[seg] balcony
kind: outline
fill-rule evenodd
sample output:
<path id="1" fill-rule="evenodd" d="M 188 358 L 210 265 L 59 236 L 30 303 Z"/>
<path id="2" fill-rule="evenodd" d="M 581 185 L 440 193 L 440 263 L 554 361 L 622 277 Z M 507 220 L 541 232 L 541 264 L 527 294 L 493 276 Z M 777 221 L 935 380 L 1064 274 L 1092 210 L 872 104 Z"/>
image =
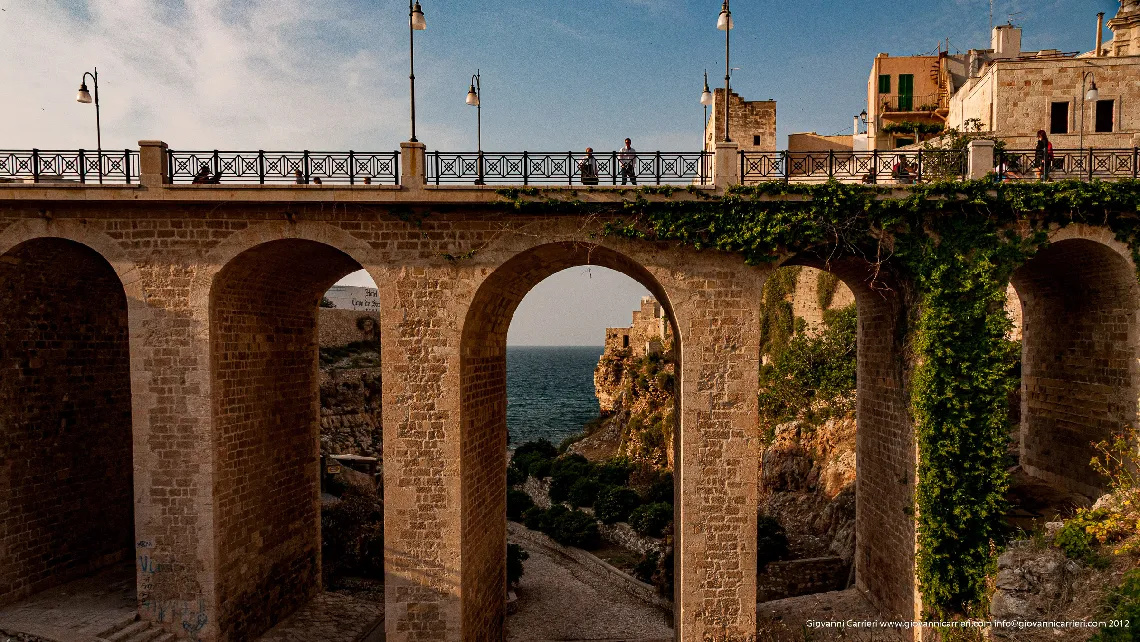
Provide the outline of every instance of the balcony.
<path id="1" fill-rule="evenodd" d="M 940 100 L 939 93 L 922 95 L 878 94 L 878 114 L 884 114 L 896 112 L 901 113 L 932 113 L 949 107 Z"/>

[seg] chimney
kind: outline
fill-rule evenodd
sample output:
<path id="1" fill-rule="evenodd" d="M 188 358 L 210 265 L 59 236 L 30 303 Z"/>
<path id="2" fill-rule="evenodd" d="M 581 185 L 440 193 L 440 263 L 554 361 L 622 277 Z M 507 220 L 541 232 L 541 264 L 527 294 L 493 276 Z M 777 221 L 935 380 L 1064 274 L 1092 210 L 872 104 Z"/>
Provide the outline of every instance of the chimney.
<path id="1" fill-rule="evenodd" d="M 1103 30 L 1104 12 L 1100 12 L 1096 15 L 1098 19 L 1097 24 L 1096 43 L 1095 56 L 1100 58 L 1103 54 L 1102 50 L 1103 48 Z"/>
<path id="2" fill-rule="evenodd" d="M 1017 58 L 1021 53 L 1021 38 L 1022 32 L 1020 28 L 1016 27 L 1011 24 L 996 26 L 992 33 L 992 41 L 991 43 L 995 58 Z"/>

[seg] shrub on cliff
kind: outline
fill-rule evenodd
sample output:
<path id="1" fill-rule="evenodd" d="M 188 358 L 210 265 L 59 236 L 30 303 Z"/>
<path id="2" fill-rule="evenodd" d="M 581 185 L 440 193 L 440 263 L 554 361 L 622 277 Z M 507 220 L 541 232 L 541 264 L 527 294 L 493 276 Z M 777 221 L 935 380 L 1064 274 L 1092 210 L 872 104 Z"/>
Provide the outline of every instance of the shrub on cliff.
<path id="1" fill-rule="evenodd" d="M 549 474 L 550 465 L 557 455 L 557 450 L 553 444 L 546 440 L 540 440 L 524 443 L 517 448 L 512 456 L 508 470 L 508 485 L 523 484 L 530 475 L 542 479 Z"/>
<path id="2" fill-rule="evenodd" d="M 578 507 L 593 507 L 600 491 L 602 486 L 599 482 L 591 478 L 579 478 L 571 487 L 568 494 L 568 499 L 571 505 Z"/>
<path id="3" fill-rule="evenodd" d="M 603 523 L 610 524 L 628 520 L 633 511 L 640 505 L 640 499 L 636 492 L 629 488 L 617 486 L 609 486 L 602 490 L 594 504 L 595 514 Z"/>
<path id="4" fill-rule="evenodd" d="M 552 501 L 558 503 L 565 501 L 569 498 L 570 489 L 578 480 L 591 474 L 593 465 L 582 455 L 574 454 L 556 459 L 551 467 L 551 484 L 549 494 Z"/>
<path id="5" fill-rule="evenodd" d="M 558 517 L 551 519 L 548 514 L 547 519 L 551 527 L 545 532 L 553 539 L 563 545 L 589 549 L 597 548 L 600 544 L 600 535 L 596 519 L 580 510 L 562 512 Z"/>
<path id="6" fill-rule="evenodd" d="M 324 571 L 328 578 L 344 569 L 369 577 L 383 577 L 383 502 L 372 488 L 347 485 L 339 502 L 322 505 L 321 516 L 322 556 Z"/>
<path id="7" fill-rule="evenodd" d="M 595 468 L 594 477 L 598 482 L 604 486 L 625 486 L 629 483 L 629 479 L 634 467 L 627 457 L 614 457 Z"/>
<path id="8" fill-rule="evenodd" d="M 508 489 L 507 494 L 507 516 L 508 520 L 518 522 L 522 521 L 524 513 L 534 506 L 534 502 L 526 492 L 515 489 Z"/>
<path id="9" fill-rule="evenodd" d="M 1125 573 L 1121 586 L 1110 592 L 1106 601 L 1108 616 L 1104 619 L 1117 626 L 1102 627 L 1097 634 L 1090 638 L 1089 642 L 1133 642 L 1140 641 L 1140 627 L 1134 627 L 1129 625 L 1140 623 L 1140 569 L 1132 569 Z"/>
<path id="10" fill-rule="evenodd" d="M 673 520 L 673 506 L 663 502 L 655 502 L 638 507 L 630 516 L 629 522 L 636 532 L 644 536 L 655 537 L 660 537 L 666 526 Z"/>
<path id="11" fill-rule="evenodd" d="M 508 586 L 516 588 L 524 572 L 523 562 L 529 558 L 529 553 L 517 544 L 508 544 L 507 548 L 506 569 Z"/>
<path id="12" fill-rule="evenodd" d="M 784 528 L 775 518 L 761 514 L 758 518 L 757 531 L 757 572 L 761 573 L 770 562 L 780 560 L 787 556 L 789 548 L 789 542 Z"/>
<path id="13" fill-rule="evenodd" d="M 540 530 L 541 523 L 546 511 L 538 506 L 533 506 L 522 513 L 522 522 L 528 529 L 537 531 Z"/>

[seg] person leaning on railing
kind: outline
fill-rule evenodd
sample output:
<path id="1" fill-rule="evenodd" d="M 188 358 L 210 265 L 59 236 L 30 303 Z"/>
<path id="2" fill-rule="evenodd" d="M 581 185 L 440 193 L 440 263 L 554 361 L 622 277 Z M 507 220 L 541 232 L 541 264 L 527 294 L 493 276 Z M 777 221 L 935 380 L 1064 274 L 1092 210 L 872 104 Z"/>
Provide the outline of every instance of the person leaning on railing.
<path id="1" fill-rule="evenodd" d="M 624 140 L 625 146 L 619 151 L 617 157 L 620 164 L 622 179 L 622 185 L 627 185 L 627 176 L 633 185 L 637 185 L 637 177 L 635 169 L 636 155 L 636 151 L 631 145 L 631 139 L 627 138 Z"/>
<path id="2" fill-rule="evenodd" d="M 587 147 L 585 151 L 586 155 L 578 164 L 581 181 L 583 185 L 598 185 L 598 168 L 596 158 L 593 156 L 591 147 Z"/>

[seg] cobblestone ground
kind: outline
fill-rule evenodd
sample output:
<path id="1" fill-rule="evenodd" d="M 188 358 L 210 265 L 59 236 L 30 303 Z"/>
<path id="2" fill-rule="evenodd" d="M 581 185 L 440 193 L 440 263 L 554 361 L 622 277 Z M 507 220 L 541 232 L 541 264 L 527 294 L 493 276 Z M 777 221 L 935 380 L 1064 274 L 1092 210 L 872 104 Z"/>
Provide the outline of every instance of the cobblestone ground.
<path id="1" fill-rule="evenodd" d="M 326 592 L 319 595 L 300 610 L 259 638 L 259 642 L 354 642 L 367 633 L 371 633 L 362 642 L 375 642 L 383 640 L 383 622 L 384 609 L 382 594 L 379 603 L 340 593 Z"/>
<path id="2" fill-rule="evenodd" d="M 517 611 L 507 618 L 507 640 L 511 642 L 590 641 L 662 642 L 673 639 L 673 631 L 667 622 L 667 615 L 658 608 L 641 601 L 615 585 L 612 578 L 602 577 L 553 549 L 539 544 L 536 538 L 546 537 L 539 534 L 533 534 L 517 524 L 509 523 L 509 541 L 521 544 L 528 554 L 518 593 Z"/>
<path id="3" fill-rule="evenodd" d="M 902 642 L 904 638 L 895 630 L 880 627 L 835 629 L 831 628 L 806 628 L 808 622 L 893 620 L 880 616 L 875 608 L 855 588 L 844 591 L 822 593 L 761 603 L 757 605 L 758 639 L 773 642 L 813 642 L 837 640 L 853 642 Z"/>
<path id="4" fill-rule="evenodd" d="M 77 580 L 36 594 L 24 600 L 0 608 L 0 631 L 16 639 L 30 639 L 41 638 L 55 642 L 92 642 L 98 634 L 115 625 L 133 618 L 137 612 L 136 593 L 136 576 L 133 564 L 127 563 L 109 568 L 95 575 Z"/>

